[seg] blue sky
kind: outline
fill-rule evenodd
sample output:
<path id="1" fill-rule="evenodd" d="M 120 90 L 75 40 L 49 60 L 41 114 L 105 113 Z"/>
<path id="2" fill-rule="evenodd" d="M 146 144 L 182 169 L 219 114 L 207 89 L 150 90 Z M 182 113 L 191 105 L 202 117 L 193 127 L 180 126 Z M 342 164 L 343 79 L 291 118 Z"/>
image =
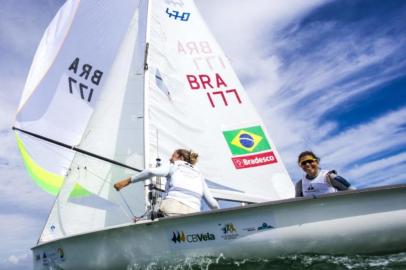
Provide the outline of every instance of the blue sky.
<path id="1" fill-rule="evenodd" d="M 253 1 L 235 0 L 200 0 L 196 1 L 214 34 L 223 48 L 266 124 L 270 134 L 277 145 L 294 182 L 302 176 L 296 164 L 296 157 L 301 150 L 312 149 L 321 157 L 323 168 L 334 168 L 358 188 L 400 183 L 406 183 L 406 50 L 406 2 L 401 0 L 383 1 L 358 0 L 336 1 L 304 1 L 300 0 L 280 1 L 258 0 Z M 37 188 L 24 169 L 10 128 L 13 124 L 15 112 L 36 47 L 45 28 L 64 1 L 26 0 L 0 0 L 0 142 L 2 146 L 0 150 L 0 228 L 2 243 L 0 247 L 0 269 L 31 269 L 31 255 L 29 248 L 35 244 L 53 202 L 54 198 Z"/>

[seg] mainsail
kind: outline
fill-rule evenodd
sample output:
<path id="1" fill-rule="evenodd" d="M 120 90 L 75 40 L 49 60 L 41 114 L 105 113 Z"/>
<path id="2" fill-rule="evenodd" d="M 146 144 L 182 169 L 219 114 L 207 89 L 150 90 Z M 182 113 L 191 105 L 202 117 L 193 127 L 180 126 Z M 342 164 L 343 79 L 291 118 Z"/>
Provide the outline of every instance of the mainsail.
<path id="1" fill-rule="evenodd" d="M 151 30 L 148 64 L 151 78 L 147 83 L 149 88 L 148 99 L 150 130 L 149 136 L 150 164 L 152 164 L 154 154 L 157 150 L 167 157 L 174 149 L 181 147 L 191 148 L 200 154 L 199 167 L 212 182 L 232 190 L 238 190 L 246 194 L 252 194 L 264 200 L 273 200 L 291 197 L 293 192 L 292 184 L 275 146 L 267 134 L 266 129 L 219 45 L 213 37 L 192 1 L 152 1 Z M 156 130 L 159 135 L 159 150 L 156 149 Z M 224 196 L 227 194 L 216 189 L 216 195 Z M 242 195 L 234 192 L 235 196 Z"/>
<path id="2" fill-rule="evenodd" d="M 255 202 L 281 199 L 293 196 L 293 185 L 273 142 L 268 135 L 264 125 L 221 49 L 206 26 L 193 1 L 170 0 L 148 1 L 103 1 L 67 1 L 54 19 L 44 36 L 36 55 L 24 92 L 17 119 L 16 127 L 71 145 L 76 145 L 89 152 L 134 167 L 141 168 L 155 166 L 157 156 L 167 160 L 175 149 L 188 148 L 200 153 L 199 167 L 209 181 L 214 194 L 220 199 Z M 49 177 L 65 175 L 64 182 L 40 239 L 43 242 L 70 235 L 99 229 L 129 221 L 131 215 L 141 215 L 145 209 L 144 184 L 138 183 L 122 192 L 131 207 L 127 209 L 122 197 L 111 186 L 116 181 L 135 172 L 79 152 L 59 148 L 22 133 L 18 140 L 30 171 L 40 170 L 44 172 L 35 174 L 39 182 L 52 182 Z"/>

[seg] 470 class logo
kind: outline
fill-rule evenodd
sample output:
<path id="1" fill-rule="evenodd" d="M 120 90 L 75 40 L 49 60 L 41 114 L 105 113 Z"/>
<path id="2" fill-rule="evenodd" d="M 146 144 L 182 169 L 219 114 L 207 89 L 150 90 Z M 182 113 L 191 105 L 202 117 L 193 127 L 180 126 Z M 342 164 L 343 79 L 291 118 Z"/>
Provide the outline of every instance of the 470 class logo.
<path id="1" fill-rule="evenodd" d="M 253 126 L 240 129 L 231 130 L 223 132 L 224 137 L 233 156 L 232 160 L 234 165 L 236 169 L 240 169 L 253 167 L 276 163 L 277 160 L 273 152 L 269 143 L 263 130 L 261 126 Z"/>

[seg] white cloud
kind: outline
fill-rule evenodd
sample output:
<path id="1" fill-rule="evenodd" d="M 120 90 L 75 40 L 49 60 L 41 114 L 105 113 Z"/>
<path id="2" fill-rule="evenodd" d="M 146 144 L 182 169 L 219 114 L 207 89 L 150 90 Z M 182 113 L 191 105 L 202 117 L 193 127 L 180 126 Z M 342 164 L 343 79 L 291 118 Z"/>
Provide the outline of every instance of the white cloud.
<path id="1" fill-rule="evenodd" d="M 394 39 L 385 36 L 385 30 L 368 33 L 368 40 L 359 28 L 350 29 L 345 37 L 328 42 L 317 51 L 294 55 L 294 60 L 289 64 L 277 49 L 290 48 L 293 56 L 295 47 L 300 48 L 305 41 L 319 34 L 335 30 L 336 23 L 314 24 L 309 28 L 303 29 L 295 36 L 287 34 L 276 38 L 271 33 L 297 21 L 315 8 L 329 1 L 311 1 L 293 0 L 289 1 L 199 0 L 198 4 L 211 29 L 228 56 L 265 121 L 280 151 L 291 174 L 296 181 L 301 172 L 296 163 L 297 154 L 304 149 L 313 149 L 321 156 L 323 165 L 337 169 L 353 183 L 363 186 L 405 182 L 405 152 L 381 158 L 379 154 L 406 144 L 405 134 L 406 108 L 391 112 L 330 137 L 339 125 L 335 121 L 319 123 L 320 115 L 344 102 L 350 102 L 353 97 L 369 91 L 398 76 L 406 64 L 406 60 L 401 59 L 377 73 L 361 74 L 364 70 L 384 62 L 404 47 L 406 38 L 402 37 Z M 0 158 L 6 158 L 10 165 L 5 169 L 1 167 L 0 176 L 4 183 L 0 187 L 0 200 L 2 207 L 0 231 L 5 232 L 4 241 L 11 244 L 6 249 L 0 249 L 1 263 L 20 264 L 30 259 L 26 252 L 35 241 L 46 218 L 45 214 L 51 206 L 53 198 L 38 189 L 23 169 L 13 136 L 9 129 L 13 123 L 14 115 L 35 46 L 45 26 L 45 22 L 50 20 L 55 10 L 44 15 L 37 9 L 27 17 L 22 16 L 14 20 L 6 13 L 7 9 L 0 9 L 0 16 L 2 20 L 0 24 L 0 39 L 20 58 L 8 65 L 17 71 L 0 76 L 0 110 Z M 17 214 L 3 213 L 6 206 L 16 207 Z M 31 21 L 42 16 L 44 21 L 20 24 L 21 20 Z M 304 99 L 310 100 L 307 106 L 297 104 Z M 292 33 L 299 28 L 291 28 Z M 376 155 L 372 160 L 365 160 Z M 349 80 L 355 74 L 359 75 Z"/>
<path id="2" fill-rule="evenodd" d="M 32 256 L 30 251 L 25 251 L 25 253 L 23 253 L 13 254 L 9 256 L 4 258 L 0 257 L 0 269 L 15 270 L 23 270 L 32 269 Z"/>
<path id="3" fill-rule="evenodd" d="M 241 0 L 224 0 L 220 1 L 214 0 L 197 0 L 196 3 L 205 20 L 220 42 L 230 40 L 235 40 L 235 34 L 237 38 L 243 41 L 247 40 L 252 41 L 253 39 L 258 40 L 258 34 L 262 34 L 266 30 L 279 28 L 290 22 L 299 18 L 304 14 L 318 6 L 330 0 L 323 0 L 303 1 L 299 0 L 277 1 L 270 2 L 266 0 L 247 1 Z M 235 48 L 243 44 L 239 42 Z"/>
<path id="4" fill-rule="evenodd" d="M 0 233 L 1 237 L 0 254 L 0 269 L 30 269 L 32 262 L 30 249 L 36 242 L 46 218 L 54 197 L 46 194 L 37 187 L 29 177 L 23 166 L 11 128 L 14 123 L 15 113 L 18 103 L 36 46 L 46 25 L 47 21 L 51 19 L 52 13 L 44 14 L 42 3 L 38 2 L 34 5 L 29 5 L 13 1 L 2 1 L 2 6 L 0 10 L 0 53 L 1 57 L 0 66 L 0 154 L 0 178 L 2 182 L 0 186 Z M 48 4 L 55 7 L 55 3 Z"/>
<path id="5" fill-rule="evenodd" d="M 383 158 L 369 158 L 394 149 L 401 148 L 406 144 L 406 131 L 405 127 L 406 117 L 406 108 L 404 108 L 384 115 L 367 123 L 362 124 L 344 131 L 332 137 L 328 137 L 318 140 L 310 136 L 306 144 L 303 132 L 296 135 L 298 139 L 296 142 L 284 149 L 289 170 L 296 180 L 301 177 L 301 171 L 296 164 L 296 160 L 297 154 L 306 149 L 311 149 L 317 153 L 322 159 L 321 166 L 330 169 L 336 169 L 355 185 L 360 186 L 376 185 L 372 181 L 379 182 L 380 185 L 404 182 L 406 178 L 401 177 L 402 171 L 404 177 L 405 167 L 405 153 L 397 154 Z M 317 134 L 323 128 L 318 127 L 313 123 L 313 134 Z"/>
<path id="6" fill-rule="evenodd" d="M 25 261 L 30 256 L 27 254 L 22 254 L 18 255 L 12 255 L 8 257 L 8 262 L 10 262 L 10 263 L 15 265 L 20 263 L 21 261 Z"/>
<path id="7" fill-rule="evenodd" d="M 363 187 L 370 186 L 379 186 L 384 185 L 395 184 L 400 182 L 404 182 L 406 178 L 406 174 L 405 170 L 406 164 L 406 153 L 400 153 L 400 154 L 392 156 L 388 158 L 384 158 L 373 161 L 347 171 L 348 179 L 357 179 L 361 180 L 359 186 Z"/>
<path id="8" fill-rule="evenodd" d="M 43 223 L 43 220 L 20 214 L 7 214 L 1 213 L 0 218 L 2 222 L 0 223 L 1 241 L 6 244 L 0 246 L 0 269 L 10 269 L 12 265 L 25 265 L 27 268 L 31 263 L 31 255 L 30 248 L 35 245 L 38 238 L 40 228 Z"/>
<path id="9" fill-rule="evenodd" d="M 0 175 L 0 179 L 2 179 L 2 185 L 0 185 L 0 201 L 4 207 L 6 207 L 5 203 L 20 207 L 20 209 L 14 209 L 17 210 L 27 212 L 47 212 L 51 207 L 54 196 L 48 194 L 41 190 L 28 175 L 21 161 L 17 162 L 19 163 L 1 166 Z"/>
<path id="10" fill-rule="evenodd" d="M 220 1 L 212 0 L 198 0 L 196 3 L 209 27 L 216 39 L 225 50 L 225 54 L 229 57 L 234 67 L 240 75 L 248 76 L 252 76 L 256 79 L 260 78 L 262 74 L 257 72 L 258 65 L 265 66 L 268 71 L 270 67 L 272 71 L 278 67 L 278 61 L 275 61 L 273 66 L 268 59 L 263 63 L 265 49 L 273 44 L 264 44 L 261 42 L 266 42 L 271 31 L 282 27 L 286 24 L 296 20 L 308 12 L 322 3 L 329 2 L 324 0 L 304 1 L 297 0 L 281 1 L 274 1 L 271 3 L 267 0 L 248 1 L 240 0 L 224 0 Z M 266 72 L 266 77 L 276 73 L 270 72 Z"/>
<path id="11" fill-rule="evenodd" d="M 368 123 L 347 130 L 334 137 L 327 140 L 320 145 L 324 149 L 325 159 L 329 161 L 337 161 L 338 156 L 343 158 L 338 161 L 345 166 L 350 164 L 356 160 L 364 158 L 374 153 L 382 152 L 383 150 L 390 149 L 394 146 L 406 143 L 406 130 L 404 127 L 406 120 L 406 108 L 405 108 L 389 113 Z"/>
<path id="12" fill-rule="evenodd" d="M 0 37 L 2 45 L 8 52 L 17 56 L 20 58 L 30 59 L 36 47 L 46 26 L 50 21 L 58 8 L 64 1 L 51 1 L 23 2 L 18 2 L 6 0 L 2 5 L 0 12 Z M 47 10 L 47 14 L 43 13 Z"/>
<path id="13" fill-rule="evenodd" d="M 406 107 L 380 117 L 368 123 L 352 128 L 322 142 L 317 147 L 321 156 L 324 157 L 324 163 L 331 166 L 335 166 L 337 169 L 346 168 L 345 174 L 354 179 L 354 181 L 359 183 L 366 182 L 372 178 L 368 175 L 374 173 L 375 179 L 379 174 L 381 179 L 387 179 L 384 181 L 391 181 L 390 171 L 400 165 L 404 172 L 405 153 L 396 154 L 396 155 L 378 159 L 364 160 L 389 150 L 400 148 L 406 144 L 406 130 L 404 127 L 406 120 Z"/>
<path id="14" fill-rule="evenodd" d="M 342 131 L 334 137 L 330 137 L 340 124 L 332 121 L 320 123 L 320 119 L 327 111 L 351 107 L 353 98 L 365 95 L 388 82 L 404 74 L 406 59 L 398 57 L 406 43 L 406 38 L 401 35 L 388 35 L 391 25 L 382 24 L 372 32 L 368 30 L 370 18 L 362 23 L 346 25 L 331 21 L 327 22 L 319 21 L 302 28 L 296 23 L 310 11 L 327 1 L 278 2 L 216 1 L 198 1 L 199 6 L 203 8 L 204 17 L 209 20 L 209 26 L 230 58 L 233 65 L 267 125 L 271 135 L 276 143 L 293 179 L 300 178 L 301 171 L 296 164 L 297 154 L 306 149 L 313 149 L 321 155 L 325 165 L 341 170 L 360 185 L 367 179 L 356 172 L 357 168 L 355 164 L 364 165 L 363 170 L 369 167 L 370 172 L 365 174 L 386 183 L 406 180 L 401 177 L 401 156 L 387 157 L 391 162 L 390 171 L 373 169 L 378 162 L 368 165 L 367 157 L 387 152 L 406 143 L 405 135 L 402 127 L 406 120 L 404 110 L 399 110 Z M 284 29 L 285 33 L 275 35 L 280 29 Z M 294 27 L 283 28 L 288 25 Z"/>
<path id="15" fill-rule="evenodd" d="M 283 83 L 282 87 L 284 92 L 283 96 L 284 100 L 279 100 L 271 104 L 276 108 L 284 107 L 290 108 L 298 103 L 303 99 L 316 94 L 318 97 L 308 101 L 307 106 L 303 109 L 306 114 L 315 117 L 319 117 L 328 110 L 348 100 L 392 79 L 404 73 L 399 69 L 405 66 L 405 61 L 400 61 L 390 67 L 392 72 L 384 71 L 377 73 L 372 71 L 362 75 L 362 72 L 382 62 L 391 57 L 403 47 L 406 39 L 389 41 L 378 34 L 374 34 L 375 39 L 372 39 L 369 43 L 361 42 L 363 36 L 358 36 L 355 31 L 352 37 L 349 37 L 345 40 L 333 40 L 320 49 L 315 53 L 311 53 L 304 56 L 297 55 L 294 65 L 288 67 L 288 69 L 281 71 Z M 291 41 L 285 40 L 284 45 L 288 46 Z M 356 47 L 351 43 L 358 43 Z M 400 70 L 393 73 L 393 69 Z M 314 36 L 317 33 L 315 28 Z M 306 108 L 311 108 L 311 110 L 306 110 Z"/>

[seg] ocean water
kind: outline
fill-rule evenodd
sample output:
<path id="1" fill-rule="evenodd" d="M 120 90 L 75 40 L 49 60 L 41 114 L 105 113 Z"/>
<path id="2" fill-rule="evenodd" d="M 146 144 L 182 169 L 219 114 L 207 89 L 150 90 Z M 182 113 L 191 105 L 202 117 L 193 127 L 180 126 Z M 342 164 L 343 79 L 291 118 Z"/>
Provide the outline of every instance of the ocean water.
<path id="1" fill-rule="evenodd" d="M 396 254 L 373 256 L 362 256 L 364 255 L 348 256 L 316 255 L 297 255 L 282 257 L 271 259 L 258 259 L 236 260 L 227 259 L 222 256 L 215 258 L 186 259 L 178 262 L 176 265 L 167 265 L 163 262 L 159 263 L 151 263 L 147 265 L 132 265 L 127 267 L 127 270 L 149 269 L 150 270 L 212 270 L 232 270 L 236 269 L 247 270 L 283 270 L 287 269 L 298 270 L 307 269 L 322 270 L 344 270 L 351 269 L 355 270 L 368 269 L 379 270 L 377 269 L 392 270 L 406 269 L 406 253 L 398 253 Z"/>

